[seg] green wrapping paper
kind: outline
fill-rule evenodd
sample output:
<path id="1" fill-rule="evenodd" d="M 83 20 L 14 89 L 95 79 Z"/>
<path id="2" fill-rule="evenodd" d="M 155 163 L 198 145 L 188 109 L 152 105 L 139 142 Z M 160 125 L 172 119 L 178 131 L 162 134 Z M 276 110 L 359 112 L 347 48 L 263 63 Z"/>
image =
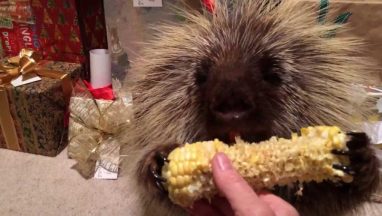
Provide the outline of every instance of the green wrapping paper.
<path id="1" fill-rule="evenodd" d="M 102 100 L 94 99 L 83 83 L 80 80 L 74 89 L 70 104 L 69 141 L 68 156 L 77 161 L 75 167 L 84 178 L 92 178 L 99 165 L 104 169 L 114 173 L 117 172 L 119 164 L 119 157 L 120 143 L 117 139 L 119 133 L 123 131 L 122 129 L 129 126 L 132 115 L 132 104 L 131 95 L 127 93 L 126 94 L 118 93 L 118 90 L 115 90 L 116 100 Z"/>
<path id="2" fill-rule="evenodd" d="M 0 100 L 1 112 L 0 147 L 30 153 L 48 156 L 56 156 L 67 144 L 67 128 L 65 124 L 68 103 L 67 104 L 62 87 L 62 80 L 43 77 L 41 81 L 28 84 L 17 87 L 7 84 L 1 87 L 1 95 Z M 73 81 L 78 78 L 82 70 L 81 65 L 77 64 L 60 62 L 45 62 L 44 68 L 61 72 L 70 76 Z"/>

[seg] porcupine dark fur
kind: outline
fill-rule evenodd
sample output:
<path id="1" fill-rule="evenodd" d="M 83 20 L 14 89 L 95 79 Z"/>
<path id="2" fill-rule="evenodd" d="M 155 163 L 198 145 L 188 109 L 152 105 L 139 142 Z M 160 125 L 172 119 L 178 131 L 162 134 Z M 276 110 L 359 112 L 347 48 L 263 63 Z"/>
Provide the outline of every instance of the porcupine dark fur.
<path id="1" fill-rule="evenodd" d="M 257 141 L 266 139 L 274 135 L 287 137 L 291 132 L 308 125 L 337 125 L 346 130 L 354 129 L 353 113 L 357 97 L 352 88 L 353 83 L 369 83 L 378 79 L 373 73 L 375 66 L 372 61 L 363 56 L 363 41 L 347 33 L 336 37 L 327 37 L 330 31 L 342 32 L 347 30 L 346 26 L 341 26 L 328 23 L 320 25 L 317 21 L 317 8 L 300 4 L 298 0 L 270 1 L 241 0 L 228 6 L 227 1 L 217 1 L 214 13 L 208 15 L 197 12 L 182 11 L 187 20 L 180 24 L 169 24 L 160 26 L 154 40 L 149 43 L 140 57 L 133 65 L 131 72 L 136 79 L 133 86 L 135 119 L 131 128 L 126 131 L 124 139 L 123 153 L 126 157 L 122 165 L 123 173 L 128 175 L 130 192 L 127 200 L 138 208 L 130 213 L 136 215 L 180 215 L 186 212 L 176 206 L 172 205 L 165 195 L 158 190 L 150 173 L 150 165 L 157 165 L 154 158 L 155 152 L 167 152 L 173 147 L 183 143 L 218 138 L 228 141 L 228 134 L 233 131 L 247 141 Z M 382 215 L 382 205 L 366 201 L 371 193 L 376 190 L 379 181 L 378 162 L 371 147 L 364 145 L 352 153 L 354 168 L 357 172 L 354 182 L 349 186 L 336 186 L 330 183 L 305 185 L 302 197 L 296 198 L 292 189 L 279 188 L 275 192 L 296 206 L 302 215 L 335 215 L 348 214 L 377 215 Z M 222 114 L 241 113 L 242 109 L 246 111 L 244 116 L 230 120 L 217 118 L 216 113 Z M 356 111 L 362 116 L 366 116 L 371 105 L 364 102 L 363 106 L 358 106 Z M 357 141 L 367 144 L 368 139 L 362 139 Z"/>

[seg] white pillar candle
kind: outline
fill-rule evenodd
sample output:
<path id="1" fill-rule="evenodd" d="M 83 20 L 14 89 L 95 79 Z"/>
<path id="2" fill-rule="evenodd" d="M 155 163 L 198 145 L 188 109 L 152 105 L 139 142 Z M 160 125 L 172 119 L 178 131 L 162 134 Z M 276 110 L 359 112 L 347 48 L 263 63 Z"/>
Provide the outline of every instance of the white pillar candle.
<path id="1" fill-rule="evenodd" d="M 104 87 L 109 85 L 112 83 L 111 64 L 111 57 L 109 51 L 106 49 L 94 49 L 90 51 L 90 80 L 91 84 L 95 89 Z"/>

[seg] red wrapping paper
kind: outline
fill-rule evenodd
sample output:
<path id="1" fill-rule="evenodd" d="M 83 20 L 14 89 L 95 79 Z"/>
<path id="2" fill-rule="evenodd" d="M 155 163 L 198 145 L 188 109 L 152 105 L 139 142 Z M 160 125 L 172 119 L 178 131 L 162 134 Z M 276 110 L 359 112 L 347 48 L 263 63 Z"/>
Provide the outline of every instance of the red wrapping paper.
<path id="1" fill-rule="evenodd" d="M 19 50 L 20 50 L 20 46 L 17 37 L 18 39 L 17 31 L 13 30 L 15 29 L 0 28 L 1 34 L 1 39 L 3 50 L 5 56 L 12 56 L 17 55 Z"/>
<path id="2" fill-rule="evenodd" d="M 17 39 L 19 42 L 20 47 L 23 48 L 34 49 L 32 50 L 40 51 L 41 47 L 39 39 L 37 33 L 36 25 L 18 23 L 16 29 L 17 33 Z"/>
<path id="3" fill-rule="evenodd" d="M 39 51 L 40 47 L 40 44 L 36 30 L 36 26 L 34 25 L 33 14 L 31 6 L 29 0 L 14 0 L 12 1 L 0 1 L 0 27 L 2 46 L 5 47 L 4 52 L 5 56 L 10 56 L 17 55 L 22 48 L 35 49 L 33 50 Z"/>
<path id="4" fill-rule="evenodd" d="M 103 0 L 34 0 L 32 6 L 36 15 L 36 19 L 42 22 L 40 36 L 45 58 L 55 60 L 80 62 L 84 63 L 86 75 L 82 76 L 86 79 L 89 78 L 89 56 L 88 52 L 92 49 L 101 48 L 107 49 L 106 29 L 104 19 Z M 36 4 L 37 1 L 41 4 Z"/>
<path id="5" fill-rule="evenodd" d="M 88 54 L 89 50 L 99 48 L 107 49 L 106 27 L 105 24 L 103 6 L 103 0 L 30 0 L 30 5 L 35 18 L 35 24 L 28 24 L 16 22 L 8 22 L 0 20 L 0 28 L 2 44 L 5 56 L 12 56 L 18 53 L 21 48 L 29 48 L 41 52 L 44 59 L 50 60 L 85 63 L 85 70 L 89 75 L 88 61 L 89 63 Z"/>
<path id="6" fill-rule="evenodd" d="M 7 56 L 12 56 L 17 55 L 22 48 L 26 48 L 35 50 L 40 52 L 41 47 L 36 30 L 36 26 L 34 25 L 22 23 L 14 23 L 11 29 L 5 28 L 0 28 L 2 45 L 4 48 L 4 54 Z"/>
<path id="7" fill-rule="evenodd" d="M 31 9 L 30 4 L 30 0 L 0 0 L 0 17 L 2 18 L 6 18 L 22 23 L 34 23 L 32 10 Z"/>

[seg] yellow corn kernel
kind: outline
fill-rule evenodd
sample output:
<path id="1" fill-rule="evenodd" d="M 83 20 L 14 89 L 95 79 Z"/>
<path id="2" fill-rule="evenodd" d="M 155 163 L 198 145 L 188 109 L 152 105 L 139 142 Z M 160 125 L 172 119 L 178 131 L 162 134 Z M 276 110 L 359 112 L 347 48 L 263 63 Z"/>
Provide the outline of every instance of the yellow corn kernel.
<path id="1" fill-rule="evenodd" d="M 301 128 L 301 135 L 293 133 L 290 139 L 279 138 L 275 137 L 257 144 L 250 144 L 238 139 L 235 145 L 229 146 L 216 139 L 212 141 L 199 142 L 192 144 L 186 144 L 182 147 L 176 149 L 169 154 L 168 158 L 169 162 L 165 164 L 162 170 L 162 176 L 167 179 L 165 186 L 169 192 L 169 196 L 172 201 L 177 204 L 184 207 L 188 207 L 192 205 L 194 201 L 203 198 L 211 199 L 217 192 L 212 179 L 211 160 L 217 152 L 223 152 L 230 158 L 235 168 L 248 182 L 255 190 L 267 188 L 270 189 L 277 185 L 282 186 L 298 182 L 308 182 L 312 181 L 321 182 L 324 180 L 352 182 L 352 176 L 345 173 L 343 171 L 334 169 L 331 165 L 336 164 L 349 165 L 349 160 L 347 156 L 339 156 L 331 153 L 332 150 L 347 150 L 346 143 L 346 136 L 338 127 L 320 126 L 315 127 Z"/>

